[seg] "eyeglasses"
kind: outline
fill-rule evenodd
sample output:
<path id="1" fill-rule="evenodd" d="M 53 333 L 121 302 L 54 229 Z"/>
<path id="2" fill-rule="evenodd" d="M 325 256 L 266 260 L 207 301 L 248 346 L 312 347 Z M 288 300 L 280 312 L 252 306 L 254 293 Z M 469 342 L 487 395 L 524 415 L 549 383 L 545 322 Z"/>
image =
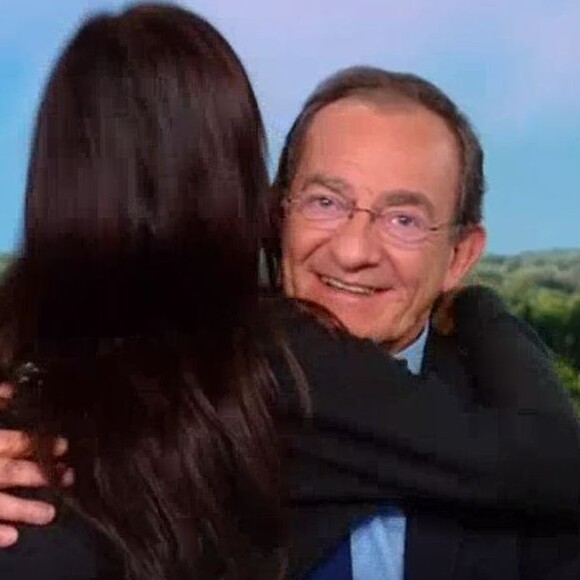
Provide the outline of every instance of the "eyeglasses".
<path id="1" fill-rule="evenodd" d="M 407 208 L 389 207 L 377 210 L 357 207 L 355 201 L 330 193 L 317 193 L 304 195 L 286 197 L 285 203 L 294 208 L 306 219 L 315 223 L 318 227 L 329 230 L 338 229 L 352 218 L 356 212 L 368 213 L 371 217 L 371 222 L 376 222 L 380 235 L 393 241 L 408 245 L 420 244 L 431 234 L 449 228 L 460 227 L 456 222 L 444 223 L 437 225 L 432 225 L 419 208 L 411 207 Z"/>

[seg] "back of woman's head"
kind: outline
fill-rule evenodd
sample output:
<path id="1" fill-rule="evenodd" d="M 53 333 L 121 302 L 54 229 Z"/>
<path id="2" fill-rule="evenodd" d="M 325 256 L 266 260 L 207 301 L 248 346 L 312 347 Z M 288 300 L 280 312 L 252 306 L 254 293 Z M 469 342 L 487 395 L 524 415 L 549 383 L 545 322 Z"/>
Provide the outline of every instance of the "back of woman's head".
<path id="1" fill-rule="evenodd" d="M 35 280 L 43 316 L 54 316 L 41 330 L 69 332 L 69 323 L 81 334 L 94 332 L 95 324 L 101 333 L 140 332 L 142 324 L 151 324 L 153 317 L 186 324 L 208 313 L 232 313 L 240 300 L 256 294 L 258 249 L 264 224 L 267 175 L 264 160 L 264 136 L 259 110 L 244 70 L 230 46 L 213 27 L 199 17 L 176 7 L 143 5 L 116 16 L 96 16 L 85 23 L 65 49 L 51 75 L 39 111 L 28 178 L 22 256 Z M 66 292 L 60 283 L 64 275 L 68 281 Z"/>
<path id="2" fill-rule="evenodd" d="M 245 71 L 231 47 L 209 23 L 185 10 L 165 5 L 141 5 L 117 15 L 98 15 L 86 21 L 65 49 L 49 79 L 38 114 L 29 169 L 21 253 L 0 290 L 0 344 L 4 359 L 15 365 L 31 356 L 45 374 L 34 390 L 23 389 L 16 408 L 26 415 L 50 476 L 57 477 L 47 450 L 55 432 L 65 433 L 71 440 L 70 461 L 78 473 L 73 494 L 78 508 L 115 544 L 127 577 L 134 579 L 208 577 L 210 567 L 225 577 L 256 577 L 255 563 L 278 545 L 276 513 L 278 465 L 269 410 L 271 381 L 257 338 L 258 253 L 265 226 L 267 174 L 264 159 L 264 136 L 259 111 Z"/>

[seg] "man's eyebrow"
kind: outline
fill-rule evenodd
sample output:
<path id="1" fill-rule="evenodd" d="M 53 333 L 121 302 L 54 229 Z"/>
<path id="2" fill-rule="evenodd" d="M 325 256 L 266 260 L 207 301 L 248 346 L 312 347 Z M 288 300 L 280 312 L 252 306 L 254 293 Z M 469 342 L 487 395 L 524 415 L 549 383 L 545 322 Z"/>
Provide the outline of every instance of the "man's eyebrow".
<path id="1" fill-rule="evenodd" d="M 398 190 L 392 190 L 381 193 L 381 205 L 384 207 L 389 207 L 405 205 L 419 206 L 424 208 L 431 218 L 435 216 L 435 208 L 432 202 L 427 195 L 419 191 L 408 190 L 404 189 L 400 189 Z"/>
<path id="2" fill-rule="evenodd" d="M 426 194 L 420 191 L 409 190 L 405 189 L 396 189 L 382 192 L 379 197 L 381 206 L 386 207 L 391 207 L 405 205 L 418 206 L 424 208 L 431 219 L 435 214 L 435 208 L 432 202 Z M 327 175 L 320 173 L 313 173 L 305 178 L 300 191 L 304 191 L 309 187 L 318 185 L 339 194 L 352 194 L 353 188 L 348 182 L 341 178 Z"/>
<path id="3" fill-rule="evenodd" d="M 352 192 L 352 187 L 347 182 L 340 178 L 329 176 L 319 173 L 315 173 L 306 177 L 301 188 L 301 192 L 314 185 L 318 185 L 335 192 L 341 194 Z"/>

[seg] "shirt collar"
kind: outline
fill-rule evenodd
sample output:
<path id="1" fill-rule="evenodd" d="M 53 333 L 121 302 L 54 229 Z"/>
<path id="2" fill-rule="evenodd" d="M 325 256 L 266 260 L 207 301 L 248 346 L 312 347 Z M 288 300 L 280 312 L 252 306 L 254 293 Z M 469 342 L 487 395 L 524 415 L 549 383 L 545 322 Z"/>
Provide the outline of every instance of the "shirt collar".
<path id="1" fill-rule="evenodd" d="M 423 361 L 426 343 L 430 327 L 430 323 L 428 322 L 423 329 L 419 336 L 413 342 L 400 352 L 395 354 L 394 357 L 398 359 L 403 360 L 407 363 L 408 368 L 411 373 L 416 374 L 420 373 Z"/>

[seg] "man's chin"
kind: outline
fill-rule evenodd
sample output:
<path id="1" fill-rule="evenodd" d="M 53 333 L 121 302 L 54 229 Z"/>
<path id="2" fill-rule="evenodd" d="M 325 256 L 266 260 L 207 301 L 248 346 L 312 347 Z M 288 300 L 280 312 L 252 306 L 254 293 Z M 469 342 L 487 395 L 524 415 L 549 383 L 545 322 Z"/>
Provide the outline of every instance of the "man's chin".
<path id="1" fill-rule="evenodd" d="M 382 328 L 382 330 L 376 327 L 376 318 L 373 320 L 374 324 L 366 323 L 357 320 L 349 319 L 349 315 L 341 316 L 339 314 L 335 314 L 348 332 L 358 338 L 371 340 L 379 344 L 388 343 L 393 340 L 391 334 L 386 334 Z"/>
<path id="2" fill-rule="evenodd" d="M 394 304 L 390 301 L 383 300 L 379 302 L 375 299 L 347 296 L 324 289 L 317 288 L 315 293 L 311 287 L 294 292 L 294 296 L 317 304 L 332 314 L 350 334 L 362 339 L 368 339 L 381 344 L 387 344 L 396 340 L 398 327 L 397 320 L 397 315 L 384 319 L 385 312 L 392 312 Z M 385 332 L 385 328 L 390 330 Z"/>

